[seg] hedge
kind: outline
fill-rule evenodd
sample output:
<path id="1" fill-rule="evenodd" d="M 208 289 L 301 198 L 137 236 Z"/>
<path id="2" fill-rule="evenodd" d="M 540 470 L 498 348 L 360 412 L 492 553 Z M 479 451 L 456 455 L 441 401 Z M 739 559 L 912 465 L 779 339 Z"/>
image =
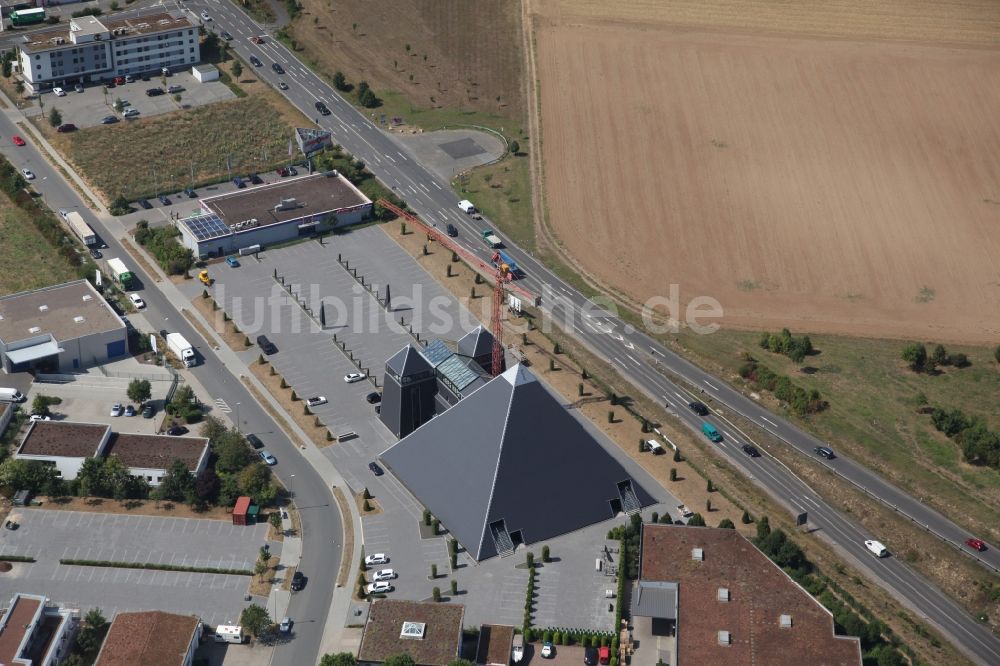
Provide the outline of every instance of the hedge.
<path id="1" fill-rule="evenodd" d="M 30 556 L 18 555 L 0 555 L 0 561 L 21 562 L 25 562 L 32 563 L 36 562 L 36 559 Z"/>

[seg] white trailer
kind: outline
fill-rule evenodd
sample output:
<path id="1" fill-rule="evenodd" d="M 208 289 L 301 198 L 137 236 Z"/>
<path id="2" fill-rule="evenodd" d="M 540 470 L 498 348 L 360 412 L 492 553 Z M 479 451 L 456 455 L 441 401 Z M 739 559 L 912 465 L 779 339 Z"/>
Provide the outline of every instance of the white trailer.
<path id="1" fill-rule="evenodd" d="M 166 335 L 166 340 L 168 347 L 186 367 L 191 367 L 197 364 L 197 358 L 191 344 L 179 333 L 170 333 Z"/>
<path id="2" fill-rule="evenodd" d="M 241 625 L 219 625 L 216 629 L 214 637 L 215 642 L 220 643 L 227 643 L 242 644 L 244 641 L 244 635 Z"/>
<path id="3" fill-rule="evenodd" d="M 97 236 L 91 227 L 86 223 L 81 215 L 77 211 L 72 211 L 67 213 L 64 217 L 71 230 L 87 247 L 97 244 Z"/>

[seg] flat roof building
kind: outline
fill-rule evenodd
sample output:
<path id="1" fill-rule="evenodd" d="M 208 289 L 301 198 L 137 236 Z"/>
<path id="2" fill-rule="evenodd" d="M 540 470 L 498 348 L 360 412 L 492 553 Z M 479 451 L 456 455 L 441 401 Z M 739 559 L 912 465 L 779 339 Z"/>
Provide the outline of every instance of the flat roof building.
<path id="1" fill-rule="evenodd" d="M 513 626 L 485 624 L 481 626 L 477 642 L 477 647 L 475 663 L 481 666 L 508 666 L 512 656 L 513 639 L 515 632 Z"/>
<path id="2" fill-rule="evenodd" d="M 372 666 L 383 663 L 389 657 L 405 653 L 411 657 L 417 666 L 446 666 L 460 657 L 464 611 L 464 606 L 455 604 L 379 599 L 372 602 L 363 632 L 358 657 L 358 666 Z"/>
<path id="3" fill-rule="evenodd" d="M 199 617 L 168 613 L 161 611 L 118 613 L 112 622 L 95 662 L 96 666 L 192 666 L 203 628 Z"/>
<path id="4" fill-rule="evenodd" d="M 177 221 L 182 244 L 198 256 L 221 256 L 255 246 L 266 246 L 361 222 L 371 215 L 372 202 L 344 176 L 335 170 L 288 179 L 202 199 L 200 203 L 202 212 Z"/>
<path id="5" fill-rule="evenodd" d="M 88 280 L 78 280 L 35 290 L 18 293 L 0 298 L 0 360 L 6 373 L 36 370 L 46 372 L 70 371 L 104 363 L 128 354 L 126 325 Z"/>
<path id="6" fill-rule="evenodd" d="M 0 664 L 7 666 L 31 666 L 57 664 L 68 656 L 77 627 L 77 612 L 64 609 L 52 604 L 44 596 L 16 593 L 0 618 Z"/>
<path id="7" fill-rule="evenodd" d="M 632 594 L 632 616 L 640 644 L 631 661 L 637 666 L 653 666 L 660 662 L 684 666 L 688 664 L 729 664 L 735 666 L 759 664 L 763 658 L 771 666 L 798 666 L 802 664 L 823 664 L 827 666 L 861 666 L 861 651 L 859 638 L 835 635 L 832 614 L 743 536 L 733 529 L 644 524 L 642 530 L 639 579 Z"/>
<path id="8" fill-rule="evenodd" d="M 29 90 L 36 91 L 78 83 L 103 82 L 117 75 L 152 73 L 159 74 L 163 68 L 173 71 L 186 69 L 201 59 L 198 29 L 181 13 L 170 13 L 159 9 L 139 16 L 118 14 L 104 17 L 87 16 L 71 18 L 67 24 L 27 34 L 14 42 L 19 52 L 18 61 L 23 81 Z"/>
<path id="9" fill-rule="evenodd" d="M 54 465 L 63 479 L 71 480 L 76 478 L 85 459 L 89 457 L 99 457 L 113 434 L 109 425 L 58 421 L 39 421 L 30 424 L 29 428 L 16 452 L 15 457 L 27 460 L 37 460 Z"/>

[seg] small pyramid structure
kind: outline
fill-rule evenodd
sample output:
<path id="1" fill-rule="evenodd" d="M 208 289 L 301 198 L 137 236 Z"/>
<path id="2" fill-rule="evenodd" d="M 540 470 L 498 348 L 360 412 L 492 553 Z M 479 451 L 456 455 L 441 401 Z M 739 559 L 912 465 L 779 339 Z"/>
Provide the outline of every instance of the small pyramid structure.
<path id="1" fill-rule="evenodd" d="M 517 543 L 532 544 L 612 518 L 620 511 L 635 511 L 656 502 L 581 422 L 526 367 L 515 365 L 425 424 L 382 453 L 380 459 L 425 507 L 432 512 L 477 561 L 512 552 Z"/>

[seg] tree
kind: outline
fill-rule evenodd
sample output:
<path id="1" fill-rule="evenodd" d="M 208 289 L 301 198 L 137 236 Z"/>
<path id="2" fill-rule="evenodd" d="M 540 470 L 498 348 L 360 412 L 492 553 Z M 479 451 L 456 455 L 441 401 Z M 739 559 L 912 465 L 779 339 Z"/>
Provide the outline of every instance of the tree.
<path id="1" fill-rule="evenodd" d="M 195 482 L 186 464 L 180 460 L 174 460 L 156 491 L 156 496 L 160 499 L 179 502 L 189 501 L 195 497 Z"/>
<path id="2" fill-rule="evenodd" d="M 325 654 L 321 660 L 319 666 L 356 666 L 356 658 L 354 654 L 350 652 L 340 652 L 342 653 L 330 654 Z"/>
<path id="3" fill-rule="evenodd" d="M 550 550 L 548 545 L 544 545 L 542 549 L 542 560 L 545 564 L 550 562 Z"/>
<path id="4" fill-rule="evenodd" d="M 341 71 L 336 71 L 333 76 L 332 80 L 335 87 L 339 90 L 343 91 L 347 89 L 347 84 L 346 79 L 344 75 Z"/>
<path id="5" fill-rule="evenodd" d="M 700 513 L 694 513 L 688 520 L 687 524 L 688 526 L 703 527 L 707 526 L 704 520 Z"/>
<path id="6" fill-rule="evenodd" d="M 110 207 L 109 210 L 112 214 L 118 216 L 128 214 L 131 210 L 128 199 L 123 195 L 121 194 L 115 198 Z"/>
<path id="7" fill-rule="evenodd" d="M 259 635 L 271 625 L 272 621 L 266 609 L 257 604 L 251 604 L 242 611 L 239 624 L 251 634 L 255 636 Z"/>
<path id="8" fill-rule="evenodd" d="M 169 404 L 169 406 L 174 413 L 182 414 L 188 410 L 195 399 L 194 392 L 190 385 L 182 384 L 175 392 Z"/>
<path id="9" fill-rule="evenodd" d="M 904 348 L 901 354 L 902 359 L 906 362 L 913 371 L 920 372 L 924 370 L 927 364 L 928 357 L 926 348 L 923 344 L 917 343 L 911 343 Z"/>
<path id="10" fill-rule="evenodd" d="M 62 124 L 62 116 L 60 111 L 55 107 L 51 107 L 48 117 L 48 121 L 52 127 L 57 127 Z"/>
<path id="11" fill-rule="evenodd" d="M 277 495 L 277 491 L 271 480 L 271 473 L 267 467 L 258 462 L 249 465 L 237 474 L 240 493 L 255 498 L 259 504 L 264 505 L 271 504 Z"/>
<path id="12" fill-rule="evenodd" d="M 392 656 L 386 658 L 383 663 L 383 666 L 415 666 L 415 663 L 412 657 L 406 653 Z"/>
<path id="13" fill-rule="evenodd" d="M 76 636 L 76 643 L 79 649 L 87 655 L 95 655 L 100 647 L 109 626 L 107 621 L 100 609 L 94 608 L 87 612 L 84 617 L 83 622 Z"/>
<path id="14" fill-rule="evenodd" d="M 242 75 L 243 69 L 242 65 L 240 61 L 237 60 L 233 62 L 231 69 L 233 75 L 237 80 Z"/>
<path id="15" fill-rule="evenodd" d="M 735 529 L 734 523 L 728 518 L 723 518 L 720 522 L 718 526 L 720 528 Z"/>
<path id="16" fill-rule="evenodd" d="M 50 416 L 50 406 L 53 405 L 59 404 L 63 401 L 59 397 L 47 396 L 39 394 L 34 397 L 32 404 L 32 413 Z"/>
<path id="17" fill-rule="evenodd" d="M 18 79 L 15 85 L 15 90 L 18 96 L 23 96 L 26 88 L 22 80 Z"/>
<path id="18" fill-rule="evenodd" d="M 40 461 L 9 458 L 0 464 L 0 486 L 10 490 L 12 495 L 16 490 L 29 490 L 33 493 L 38 493 L 49 486 L 52 479 L 56 478 L 57 470 L 53 467 L 45 465 Z"/>
<path id="19" fill-rule="evenodd" d="M 741 519 L 741 523 L 744 524 L 749 524 L 753 521 L 750 515 L 747 510 L 744 510 Z"/>
<path id="20" fill-rule="evenodd" d="M 944 366 L 949 365 L 950 361 L 949 356 L 944 346 L 940 344 L 937 344 L 930 356 L 930 361 L 936 366 Z"/>
<path id="21" fill-rule="evenodd" d="M 219 418 L 210 415 L 205 417 L 200 430 L 201 436 L 206 438 L 213 442 L 219 437 L 227 432 L 228 430 Z"/>
<path id="22" fill-rule="evenodd" d="M 217 457 L 216 467 L 219 472 L 238 472 L 245 468 L 251 461 L 251 452 L 242 434 L 232 428 L 216 436 L 212 442 L 212 449 Z"/>
<path id="23" fill-rule="evenodd" d="M 510 141 L 509 149 L 512 155 L 518 155 L 520 147 L 519 144 L 516 140 Z"/>
<path id="24" fill-rule="evenodd" d="M 195 478 L 194 487 L 194 492 L 196 497 L 201 500 L 208 503 L 214 503 L 218 500 L 220 491 L 221 484 L 219 476 L 213 468 L 209 467 L 204 470 Z"/>
<path id="25" fill-rule="evenodd" d="M 151 396 L 151 386 L 149 381 L 144 379 L 134 379 L 129 384 L 127 390 L 127 396 L 131 401 L 142 404 L 149 400 Z"/>
<path id="26" fill-rule="evenodd" d="M 994 357 L 997 363 L 1000 364 L 1000 345 L 998 345 L 994 350 Z"/>
<path id="27" fill-rule="evenodd" d="M 768 516 L 762 516 L 757 523 L 756 541 L 760 542 L 769 536 L 771 532 Z"/>
<path id="28" fill-rule="evenodd" d="M 276 530 L 280 530 L 282 525 L 282 518 L 280 512 L 276 511 L 271 512 L 269 517 L 269 521 L 272 527 Z"/>
<path id="29" fill-rule="evenodd" d="M 358 96 L 359 102 L 364 108 L 373 108 L 378 106 L 380 102 L 379 100 L 371 89 L 366 87 L 363 91 L 360 91 Z"/>

